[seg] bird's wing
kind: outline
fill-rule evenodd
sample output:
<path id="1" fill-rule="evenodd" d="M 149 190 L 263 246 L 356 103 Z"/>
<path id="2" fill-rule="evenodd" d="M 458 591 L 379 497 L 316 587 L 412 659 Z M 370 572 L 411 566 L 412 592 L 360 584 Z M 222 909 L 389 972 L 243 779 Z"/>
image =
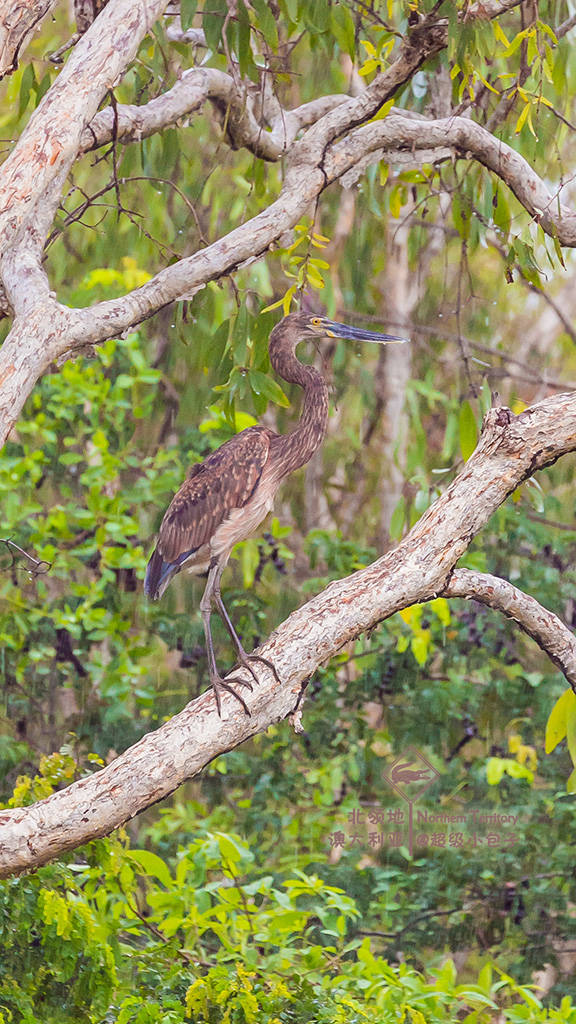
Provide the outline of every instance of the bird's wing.
<path id="1" fill-rule="evenodd" d="M 159 531 L 157 549 L 164 562 L 175 563 L 184 553 L 191 553 L 210 540 L 217 528 L 234 509 L 242 508 L 249 500 L 256 489 L 269 454 L 270 440 L 274 433 L 262 427 L 252 427 L 241 432 L 210 455 L 204 462 L 194 466 L 190 475 L 173 499 L 164 517 Z"/>

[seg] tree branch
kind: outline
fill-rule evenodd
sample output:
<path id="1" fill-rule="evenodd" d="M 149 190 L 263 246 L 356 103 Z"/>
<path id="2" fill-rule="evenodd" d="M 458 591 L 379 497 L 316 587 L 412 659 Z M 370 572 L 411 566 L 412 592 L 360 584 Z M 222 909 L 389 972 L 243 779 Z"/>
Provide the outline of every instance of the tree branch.
<path id="1" fill-rule="evenodd" d="M 394 114 L 355 130 L 346 138 L 326 147 L 319 164 L 314 162 L 315 145 L 309 153 L 305 142 L 319 125 L 338 114 L 348 103 L 340 105 L 309 130 L 290 150 L 284 186 L 280 196 L 265 210 L 211 245 L 163 270 L 141 287 L 119 298 L 98 303 L 86 309 L 74 310 L 61 306 L 54 346 L 48 345 L 43 349 L 44 361 L 42 369 L 63 353 L 121 335 L 165 306 L 191 294 L 263 254 L 288 230 L 294 226 L 325 188 L 364 160 L 377 159 L 383 152 L 434 148 L 444 154 L 447 143 L 460 154 L 472 155 L 501 178 L 549 234 L 557 237 L 562 244 L 576 246 L 576 214 L 558 202 L 528 163 L 513 149 L 495 138 L 480 125 L 460 117 L 426 121 Z M 0 353 L 0 383 L 9 376 L 11 388 L 0 393 L 0 444 L 4 441 L 36 380 L 27 369 L 25 353 L 42 328 L 34 318 L 23 341 L 19 332 L 8 336 Z M 67 316 L 69 331 L 60 330 Z"/>
<path id="2" fill-rule="evenodd" d="M 193 68 L 184 72 L 181 79 L 167 92 L 143 105 L 117 105 L 117 122 L 111 106 L 98 113 L 83 134 L 81 144 L 82 152 L 88 152 L 110 142 L 113 138 L 122 143 L 138 141 L 160 131 L 199 110 L 210 99 L 224 115 L 227 132 L 236 148 L 247 147 L 258 157 L 270 161 L 276 161 L 287 152 L 300 130 L 316 121 L 332 109 L 348 100 L 345 95 L 323 96 L 290 111 L 281 111 L 278 117 L 268 125 L 273 131 L 269 131 L 256 119 L 254 107 L 260 100 L 260 90 L 250 86 L 241 87 L 226 73 L 213 68 Z"/>
<path id="3" fill-rule="evenodd" d="M 224 720 L 218 718 L 212 693 L 203 694 L 161 728 L 145 737 L 103 770 L 32 806 L 0 811 L 0 878 L 37 866 L 92 839 L 105 835 L 151 804 L 164 798 L 216 757 L 291 714 L 300 705 L 306 683 L 318 666 L 333 657 L 344 645 L 403 608 L 445 593 L 455 564 L 474 537 L 511 492 L 529 476 L 576 448 L 576 392 L 546 399 L 517 416 L 506 408 L 492 409 L 485 418 L 479 445 L 456 480 L 425 513 L 400 546 L 367 568 L 329 586 L 323 593 L 291 615 L 260 649 L 260 654 L 273 661 L 283 682 L 279 683 L 266 668 L 260 671 L 261 682 L 250 696 L 251 718 L 247 718 L 232 697 L 223 697 Z"/>
<path id="4" fill-rule="evenodd" d="M 83 335 L 84 343 L 92 343 L 111 337 L 150 316 L 160 307 L 235 269 L 247 260 L 263 254 L 287 230 L 294 226 L 310 204 L 324 189 L 372 153 L 381 154 L 388 150 L 430 148 L 445 150 L 447 144 L 472 155 L 501 178 L 511 189 L 525 207 L 552 236 L 556 235 L 562 244 L 576 247 L 576 214 L 557 200 L 527 162 L 514 150 L 491 135 L 481 126 L 464 118 L 450 118 L 438 121 L 424 121 L 390 114 L 385 120 L 374 122 L 354 131 L 345 139 L 328 148 L 320 165 L 303 161 L 308 137 L 317 125 L 291 150 L 285 184 L 281 195 L 268 209 L 205 249 L 162 271 L 142 287 L 119 299 L 103 302 L 80 312 L 84 324 Z M 292 156 L 299 147 L 298 159 L 294 162 Z M 339 114 L 341 106 L 332 113 Z"/>
<path id="5" fill-rule="evenodd" d="M 532 597 L 524 593 L 507 581 L 494 576 L 465 569 L 455 569 L 441 595 L 447 598 L 458 598 L 473 599 L 499 611 L 517 623 L 526 634 L 530 636 L 562 672 L 576 693 L 576 638 L 566 625 L 553 613 L 544 608 Z"/>
<path id="6" fill-rule="evenodd" d="M 0 177 L 0 255 L 17 243 L 45 192 L 59 175 L 69 170 L 77 156 L 84 128 L 93 118 L 106 91 L 111 89 L 137 51 L 140 41 L 166 6 L 167 0 L 111 0 L 82 37 L 57 79 L 34 112 L 14 149 L 2 166 Z"/>
<path id="7" fill-rule="evenodd" d="M 494 136 L 480 125 L 464 117 L 454 117 L 433 121 L 422 121 L 391 114 L 384 119 L 357 129 L 332 147 L 325 160 L 325 169 L 330 181 L 340 177 L 352 167 L 356 169 L 381 158 L 380 154 L 393 150 L 432 149 L 453 148 L 457 155 L 467 158 L 471 156 L 497 175 L 511 190 L 519 201 L 550 236 L 558 238 L 561 245 L 576 247 L 576 213 L 559 201 L 558 192 L 552 193 L 526 160 L 511 147 Z"/>
<path id="8" fill-rule="evenodd" d="M 0 0 L 0 80 L 5 76 L 14 72 L 17 68 L 20 54 L 25 48 L 39 23 L 54 5 L 57 0 Z"/>

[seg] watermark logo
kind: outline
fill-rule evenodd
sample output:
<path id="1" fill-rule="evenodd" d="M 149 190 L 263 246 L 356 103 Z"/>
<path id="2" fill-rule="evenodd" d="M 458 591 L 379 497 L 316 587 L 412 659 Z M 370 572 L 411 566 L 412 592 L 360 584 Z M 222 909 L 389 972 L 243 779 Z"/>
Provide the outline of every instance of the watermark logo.
<path id="1" fill-rule="evenodd" d="M 413 856 L 413 805 L 429 788 L 433 784 L 440 774 L 416 747 L 409 746 L 400 754 L 384 774 L 385 778 L 398 795 L 409 804 L 409 855 Z"/>
<path id="2" fill-rule="evenodd" d="M 519 814 L 503 813 L 478 807 L 462 806 L 452 809 L 443 807 L 414 810 L 414 805 L 427 791 L 441 774 L 416 747 L 409 746 L 401 752 L 383 774 L 392 791 L 407 805 L 407 812 L 399 807 L 378 808 L 370 803 L 347 811 L 349 832 L 337 829 L 329 834 L 330 846 L 335 850 L 355 847 L 368 848 L 374 851 L 385 847 L 398 849 L 405 848 L 407 838 L 409 855 L 413 857 L 414 847 L 421 849 L 476 850 L 483 847 L 509 849 L 517 842 L 518 836 L 512 829 L 519 822 Z M 417 828 L 414 833 L 414 818 Z M 405 829 L 408 823 L 408 837 Z"/>

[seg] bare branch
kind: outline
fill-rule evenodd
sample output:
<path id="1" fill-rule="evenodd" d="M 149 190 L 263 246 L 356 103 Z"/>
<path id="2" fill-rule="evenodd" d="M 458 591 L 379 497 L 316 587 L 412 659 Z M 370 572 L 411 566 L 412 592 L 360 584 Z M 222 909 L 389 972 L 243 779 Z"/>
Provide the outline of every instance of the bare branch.
<path id="1" fill-rule="evenodd" d="M 167 27 L 166 32 L 167 37 L 170 41 L 184 43 L 192 43 L 192 45 L 208 48 L 208 46 L 203 29 L 191 28 L 183 30 L 180 17 L 177 15 L 172 23 Z"/>
<path id="2" fill-rule="evenodd" d="M 288 150 L 302 127 L 317 124 L 317 133 L 307 133 L 305 140 L 306 162 L 310 163 L 325 144 L 344 132 L 372 117 L 389 97 L 431 56 L 443 49 L 448 39 L 448 21 L 425 20 L 403 43 L 397 60 L 384 72 L 376 77 L 360 97 L 324 96 L 291 111 L 276 110 L 273 118 L 267 119 L 272 132 L 265 132 L 253 110 L 262 90 L 249 84 L 240 90 L 232 77 L 215 69 L 201 68 L 188 69 L 171 90 L 140 108 L 133 105 L 118 106 L 118 139 L 123 142 L 138 141 L 195 112 L 208 99 L 227 107 L 226 127 L 236 147 L 245 146 L 264 159 L 277 160 Z M 82 151 L 90 151 L 112 140 L 114 113 L 110 108 L 99 113 L 83 136 Z M 518 5 L 522 0 L 500 3 L 496 2 L 471 5 L 466 18 L 493 18 Z M 198 45 L 205 45 L 204 32 L 192 28 L 183 33 L 177 19 L 167 31 L 169 38 L 190 40 Z M 324 116 L 337 107 L 342 108 L 340 116 L 329 118 Z"/>
<path id="3" fill-rule="evenodd" d="M 93 119 L 102 98 L 122 73 L 137 51 L 139 43 L 166 5 L 167 0 L 111 0 L 79 42 L 56 81 L 38 106 L 14 149 L 2 166 L 0 177 L 0 254 L 15 244 L 43 193 L 60 174 L 70 168 L 77 155 L 84 127 Z"/>
<path id="4" fill-rule="evenodd" d="M 27 45 L 36 27 L 57 0 L 1 0 L 0 5 L 0 79 L 14 72 L 17 68 L 20 55 Z"/>
<path id="5" fill-rule="evenodd" d="M 576 247 L 576 213 L 560 202 L 558 192 L 552 193 L 526 160 L 511 147 L 494 136 L 480 125 L 464 117 L 455 117 L 434 121 L 418 121 L 391 114 L 386 118 L 361 127 L 333 146 L 325 161 L 325 170 L 330 180 L 339 177 L 361 161 L 368 162 L 368 154 L 373 153 L 373 159 L 380 159 L 380 155 L 390 150 L 435 149 L 452 147 L 458 156 L 473 157 L 503 180 L 520 202 L 549 235 L 558 238 L 561 245 Z"/>
<path id="6" fill-rule="evenodd" d="M 576 637 L 556 615 L 544 608 L 532 597 L 524 593 L 507 581 L 491 575 L 463 569 L 455 569 L 441 595 L 447 598 L 458 598 L 473 599 L 497 610 L 516 622 L 538 645 L 564 674 L 571 687 L 576 691 Z"/>
<path id="7" fill-rule="evenodd" d="M 169 91 L 141 106 L 117 104 L 117 129 L 113 109 L 109 107 L 98 113 L 82 135 L 82 152 L 88 152 L 110 142 L 114 138 L 123 143 L 139 141 L 195 113 L 210 99 L 222 113 L 228 134 L 237 148 L 246 147 L 264 160 L 276 161 L 289 149 L 300 130 L 316 121 L 348 98 L 342 95 L 324 96 L 291 111 L 282 111 L 277 120 L 270 124 L 271 133 L 256 119 L 254 107 L 259 98 L 258 91 L 253 86 L 241 88 L 227 73 L 211 68 L 193 68 L 184 72 L 183 76 Z"/>
<path id="8" fill-rule="evenodd" d="M 114 335 L 151 315 L 160 307 L 236 268 L 245 261 L 262 254 L 287 230 L 294 226 L 312 201 L 331 183 L 372 152 L 382 153 L 389 150 L 435 147 L 443 151 L 447 143 L 460 152 L 471 154 L 501 177 L 527 209 L 550 234 L 557 236 L 562 244 L 576 246 L 576 214 L 558 202 L 524 158 L 511 148 L 494 137 L 479 125 L 464 118 L 453 118 L 428 122 L 390 114 L 385 120 L 377 121 L 356 130 L 345 139 L 328 148 L 323 155 L 322 168 L 303 162 L 307 137 L 324 121 L 340 111 L 339 107 L 311 129 L 292 149 L 284 188 L 280 197 L 268 209 L 207 248 L 162 271 L 139 289 L 119 299 L 101 303 L 79 314 L 85 325 L 82 341 L 92 343 Z M 299 158 L 292 162 L 296 148 Z"/>
<path id="9" fill-rule="evenodd" d="M 193 294 L 197 290 L 265 253 L 288 230 L 293 227 L 325 188 L 367 157 L 401 149 L 409 151 L 432 147 L 443 153 L 448 143 L 459 155 L 472 155 L 501 178 L 512 190 L 519 200 L 550 234 L 556 236 L 562 244 L 576 246 L 576 214 L 558 202 L 526 160 L 479 125 L 460 116 L 431 122 L 394 114 L 357 129 L 346 138 L 326 147 L 318 162 L 314 162 L 315 144 L 309 151 L 306 141 L 321 125 L 338 115 L 351 101 L 346 101 L 322 118 L 289 152 L 285 183 L 280 197 L 265 210 L 211 245 L 163 270 L 143 286 L 120 298 L 99 303 L 90 308 L 75 311 L 59 306 L 58 329 L 50 334 L 59 350 L 45 345 L 43 369 L 64 352 L 120 335 L 170 303 Z M 0 395 L 0 443 L 5 439 L 36 379 L 27 370 L 26 352 L 37 336 L 38 324 L 35 320 L 21 339 L 18 331 L 7 339 L 0 353 L 0 381 L 9 376 L 12 387 Z M 78 46 L 94 31 L 98 19 Z M 69 332 L 60 329 L 67 317 Z M 37 369 L 39 356 L 35 355 L 32 363 Z"/>
<path id="10" fill-rule="evenodd" d="M 212 694 L 203 694 L 159 730 L 148 735 L 103 770 L 30 807 L 0 811 L 0 877 L 35 867 L 87 841 L 106 834 L 154 802 L 163 799 L 219 755 L 298 709 L 306 683 L 317 667 L 335 655 L 340 648 L 397 611 L 445 592 L 456 562 L 499 505 L 527 477 L 576 448 L 576 392 L 547 399 L 515 417 L 508 408 L 493 409 L 486 415 L 479 445 L 456 480 L 427 511 L 396 550 L 391 551 L 369 567 L 329 586 L 323 593 L 291 615 L 260 649 L 260 654 L 273 661 L 283 682 L 279 684 L 269 671 L 262 668 L 261 683 L 250 696 L 251 718 L 247 718 L 232 697 L 224 696 L 224 720 L 218 719 Z"/>
<path id="11" fill-rule="evenodd" d="M 557 39 L 561 39 L 576 26 L 576 13 L 570 17 L 564 22 L 556 29 L 555 34 Z"/>

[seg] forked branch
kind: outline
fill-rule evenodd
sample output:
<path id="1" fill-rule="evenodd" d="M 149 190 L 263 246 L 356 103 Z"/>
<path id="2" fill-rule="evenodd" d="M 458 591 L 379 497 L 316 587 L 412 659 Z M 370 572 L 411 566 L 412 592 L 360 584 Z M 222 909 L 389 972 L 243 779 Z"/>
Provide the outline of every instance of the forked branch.
<path id="1" fill-rule="evenodd" d="M 456 569 L 452 574 L 441 596 L 448 598 L 472 599 L 501 612 L 516 623 L 525 633 L 531 637 L 561 671 L 576 693 L 576 638 L 560 618 L 506 580 L 491 575 L 465 569 Z"/>

